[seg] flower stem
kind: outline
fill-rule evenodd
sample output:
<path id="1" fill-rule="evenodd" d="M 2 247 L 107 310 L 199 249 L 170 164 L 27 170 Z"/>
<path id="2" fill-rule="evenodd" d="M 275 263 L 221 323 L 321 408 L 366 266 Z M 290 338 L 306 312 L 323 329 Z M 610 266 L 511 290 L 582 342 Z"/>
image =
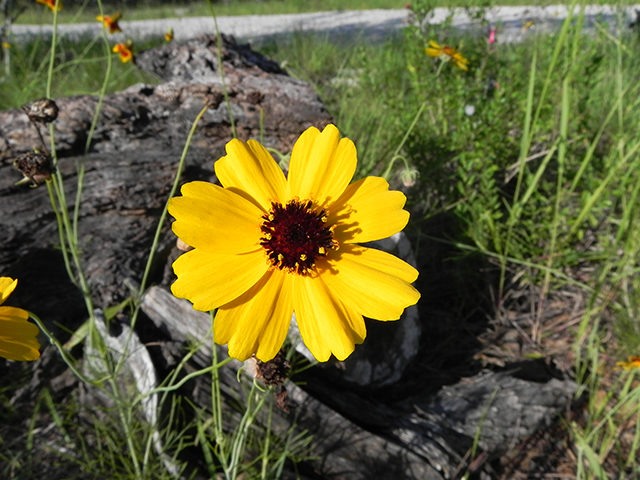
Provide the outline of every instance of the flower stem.
<path id="1" fill-rule="evenodd" d="M 160 216 L 152 244 L 139 289 L 139 298 L 143 295 L 147 285 L 148 279 L 155 256 L 163 226 L 166 219 L 169 200 L 174 197 L 177 191 L 186 158 L 198 124 L 209 107 L 207 103 L 202 109 L 196 117 L 193 123 L 187 138 L 177 169 L 172 187 L 167 200 Z M 134 329 L 137 319 L 140 307 L 140 302 L 137 302 L 131 320 L 131 329 Z"/>
<path id="2" fill-rule="evenodd" d="M 86 384 L 99 387 L 102 382 L 91 380 L 78 370 L 75 365 L 76 361 L 56 338 L 47 328 L 43 322 L 38 316 L 31 312 L 28 312 L 31 319 L 33 319 L 43 333 L 47 336 L 49 340 L 58 350 L 61 356 L 70 369 L 74 374 L 78 378 Z"/>

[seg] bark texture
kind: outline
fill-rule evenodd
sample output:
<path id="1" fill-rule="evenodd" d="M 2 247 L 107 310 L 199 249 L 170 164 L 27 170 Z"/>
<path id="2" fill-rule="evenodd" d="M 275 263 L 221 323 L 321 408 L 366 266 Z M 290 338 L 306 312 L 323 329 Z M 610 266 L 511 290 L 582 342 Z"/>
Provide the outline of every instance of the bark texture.
<path id="1" fill-rule="evenodd" d="M 91 141 L 90 129 L 98 104 L 97 97 L 79 96 L 56 99 L 60 114 L 53 124 L 60 172 L 65 176 L 65 191 L 71 215 L 76 194 L 77 166 L 82 164 L 86 170 L 79 214 L 79 233 L 83 260 L 97 305 L 102 308 L 119 303 L 131 294 L 130 285 L 139 282 L 160 212 L 166 201 L 191 124 L 205 104 L 211 105 L 199 124 L 187 158 L 183 181 L 199 180 L 214 181 L 213 163 L 224 154 L 224 146 L 232 137 L 231 116 L 240 139 L 262 138 L 263 144 L 288 153 L 299 135 L 310 126 L 322 128 L 332 120 L 319 98 L 308 84 L 285 75 L 274 62 L 226 37 L 221 52 L 230 102 L 228 109 L 220 83 L 214 37 L 204 37 L 139 54 L 138 62 L 143 67 L 153 68 L 153 58 L 163 59 L 167 49 L 192 59 L 195 65 L 185 61 L 181 67 L 198 75 L 174 72 L 176 79 L 160 85 L 135 85 L 123 92 L 105 96 Z M 0 112 L 0 195 L 2 202 L 0 224 L 0 272 L 16 277 L 30 288 L 19 288 L 14 298 L 37 312 L 46 312 L 49 322 L 75 323 L 85 308 L 76 288 L 69 282 L 56 245 L 59 241 L 46 187 L 34 188 L 15 184 L 22 177 L 11 165 L 21 154 L 48 147 L 50 143 L 47 127 L 35 127 L 21 109 Z M 154 280 L 159 282 L 174 242 L 167 225 L 160 247 Z M 36 128 L 40 128 L 45 145 L 40 140 Z"/>

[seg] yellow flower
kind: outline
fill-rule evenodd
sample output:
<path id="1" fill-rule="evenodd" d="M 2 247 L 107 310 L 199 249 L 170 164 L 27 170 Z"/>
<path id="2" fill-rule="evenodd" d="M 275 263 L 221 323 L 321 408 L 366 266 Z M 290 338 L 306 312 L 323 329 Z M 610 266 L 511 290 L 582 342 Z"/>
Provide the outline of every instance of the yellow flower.
<path id="1" fill-rule="evenodd" d="M 2 44 L 3 48 L 8 49 L 12 48 L 11 47 L 11 45 L 7 42 L 2 42 Z"/>
<path id="2" fill-rule="evenodd" d="M 123 32 L 119 26 L 118 21 L 121 17 L 121 13 L 117 13 L 112 16 L 106 15 L 104 16 L 100 15 L 96 17 L 96 20 L 103 23 L 103 28 L 108 29 L 110 34 L 118 32 Z"/>
<path id="3" fill-rule="evenodd" d="M 428 46 L 425 50 L 425 53 L 431 57 L 438 58 L 451 63 L 461 69 L 467 71 L 469 62 L 459 51 L 452 47 L 446 46 L 441 46 L 431 39 Z"/>
<path id="4" fill-rule="evenodd" d="M 63 6 L 62 1 L 58 0 L 57 5 L 56 7 L 56 0 L 36 0 L 38 4 L 39 3 L 45 5 L 51 9 L 52 11 L 56 11 L 58 12 L 62 10 Z"/>
<path id="5" fill-rule="evenodd" d="M 533 21 L 529 21 L 525 23 L 522 28 L 522 31 L 525 32 L 530 29 L 530 28 L 535 26 L 535 22 Z"/>
<path id="6" fill-rule="evenodd" d="M 176 219 L 172 228 L 178 237 L 194 248 L 177 259 L 172 266 L 178 278 L 172 286 L 173 295 L 191 300 L 195 309 L 203 311 L 218 309 L 214 322 L 215 342 L 221 344 L 228 343 L 230 356 L 243 360 L 254 354 L 262 361 L 272 360 L 283 344 L 294 312 L 303 341 L 317 360 L 326 362 L 332 354 L 340 360 L 346 359 L 367 335 L 363 316 L 378 320 L 398 320 L 405 308 L 416 303 L 421 295 L 410 285 L 419 275 L 414 268 L 390 254 L 355 244 L 386 238 L 402 230 L 409 220 L 409 213 L 403 209 L 407 198 L 401 192 L 390 191 L 384 178 L 367 177 L 349 185 L 357 165 L 356 147 L 348 138 L 341 139 L 337 127 L 330 125 L 321 132 L 312 126 L 301 135 L 292 150 L 288 179 L 266 149 L 255 140 L 244 142 L 234 139 L 225 146 L 227 154 L 215 164 L 215 172 L 223 187 L 204 182 L 190 182 L 181 187 L 182 196 L 170 200 L 169 211 Z"/>
<path id="7" fill-rule="evenodd" d="M 168 42 L 172 41 L 174 37 L 174 33 L 173 28 L 169 28 L 165 34 L 164 35 L 165 40 Z"/>
<path id="8" fill-rule="evenodd" d="M 28 361 L 37 360 L 40 355 L 39 351 L 40 345 L 36 338 L 39 331 L 38 327 L 28 321 L 29 315 L 27 311 L 18 308 L 5 306 L 0 306 L 0 356 L 9 360 Z M 0 305 L 2 305 L 16 287 L 18 281 L 7 277 L 0 277 Z"/>
<path id="9" fill-rule="evenodd" d="M 640 369 L 640 356 L 629 356 L 626 361 L 618 362 L 617 361 L 616 366 L 620 367 L 625 370 L 630 370 L 634 368 Z"/>
<path id="10" fill-rule="evenodd" d="M 113 53 L 117 53 L 120 55 L 120 59 L 122 63 L 127 63 L 133 59 L 133 44 L 130 39 L 126 41 L 128 42 L 123 43 L 119 43 L 114 46 L 112 50 Z"/>

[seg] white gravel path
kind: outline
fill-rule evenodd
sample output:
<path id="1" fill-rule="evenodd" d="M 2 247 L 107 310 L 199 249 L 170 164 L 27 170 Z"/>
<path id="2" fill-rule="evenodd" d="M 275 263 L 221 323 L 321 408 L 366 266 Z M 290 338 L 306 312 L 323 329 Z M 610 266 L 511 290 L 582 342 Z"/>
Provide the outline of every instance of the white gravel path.
<path id="1" fill-rule="evenodd" d="M 250 16 L 218 17 L 217 22 L 222 33 L 230 34 L 243 41 L 256 42 L 272 36 L 295 31 L 313 31 L 344 36 L 364 34 L 372 38 L 385 36 L 406 26 L 410 20 L 408 10 L 385 10 L 377 10 Z M 557 5 L 544 7 L 525 6 L 515 7 L 495 7 L 488 13 L 487 20 L 498 27 L 498 41 L 503 43 L 517 41 L 522 38 L 524 23 L 534 21 L 533 31 L 544 32 L 557 28 L 568 14 L 568 6 Z M 124 33 L 113 35 L 113 41 L 122 41 L 130 37 L 134 41 L 154 36 L 162 37 L 168 28 L 174 28 L 176 41 L 214 32 L 214 20 L 209 17 L 179 17 L 180 9 L 176 9 L 176 18 L 142 21 L 119 21 Z M 606 6 L 587 6 L 586 11 L 586 27 L 593 29 L 594 22 L 606 22 L 613 31 L 619 26 L 625 27 L 636 18 L 635 9 L 640 10 L 640 5 L 622 7 Z M 72 37 L 100 34 L 101 24 L 97 22 L 60 25 L 60 32 Z M 27 34 L 50 34 L 52 26 L 17 25 L 12 30 L 17 37 Z M 463 9 L 456 9 L 452 24 L 460 29 L 472 28 L 473 23 Z M 438 8 L 429 23 L 442 23 L 450 13 L 450 9 Z"/>

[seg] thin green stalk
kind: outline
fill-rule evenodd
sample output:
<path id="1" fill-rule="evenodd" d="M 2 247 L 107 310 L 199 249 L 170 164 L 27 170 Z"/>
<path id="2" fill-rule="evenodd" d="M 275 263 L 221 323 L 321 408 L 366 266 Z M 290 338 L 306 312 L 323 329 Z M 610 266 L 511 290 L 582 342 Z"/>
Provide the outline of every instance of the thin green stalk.
<path id="1" fill-rule="evenodd" d="M 427 102 L 423 102 L 420 107 L 407 131 L 406 131 L 404 136 L 402 140 L 394 152 L 389 163 L 387 167 L 381 176 L 387 180 L 388 180 L 391 172 L 391 169 L 396 160 L 396 159 L 400 158 L 399 153 L 403 147 L 416 125 L 424 110 L 426 108 Z"/>
<path id="2" fill-rule="evenodd" d="M 72 226 L 69 218 L 63 177 L 59 168 L 57 168 L 55 173 L 47 184 L 49 190 L 52 208 L 56 214 L 59 234 L 65 267 L 72 282 L 80 289 L 83 296 L 89 317 L 92 318 L 94 309 L 93 302 L 90 296 L 90 291 L 83 272 L 80 259 L 78 253 L 77 237 L 74 236 Z M 57 165 L 57 156 L 55 148 L 55 141 L 54 128 L 51 123 L 49 126 L 51 145 L 51 153 L 54 160 L 54 165 Z M 72 259 L 75 272 L 71 266 Z"/>
<path id="3" fill-rule="evenodd" d="M 225 444 L 224 433 L 222 427 L 222 398 L 220 390 L 220 379 L 218 369 L 213 369 L 211 373 L 211 390 L 212 412 L 212 418 L 215 442 L 222 448 L 225 448 Z M 217 347 L 215 343 L 215 333 L 212 328 L 212 334 L 211 338 L 212 346 L 212 365 L 218 365 Z M 211 324 L 214 325 L 214 313 L 210 312 Z"/>
<path id="4" fill-rule="evenodd" d="M 39 396 L 33 411 L 33 413 L 29 423 L 29 427 L 27 429 L 27 437 L 25 445 L 25 449 L 28 453 L 31 458 L 31 451 L 33 448 L 33 442 L 35 431 L 36 423 L 39 416 L 39 411 L 43 400 L 41 396 Z"/>
<path id="5" fill-rule="evenodd" d="M 525 167 L 525 160 L 530 149 L 531 143 L 536 132 L 535 128 L 542 110 L 555 68 L 562 49 L 566 42 L 573 15 L 573 11 L 579 0 L 573 0 L 569 8 L 569 13 L 563 24 L 557 40 L 545 80 L 538 98 L 538 105 L 532 117 L 534 89 L 535 85 L 536 52 L 534 51 L 530 75 L 522 139 L 519 158 L 520 166 L 512 203 L 513 207 L 508 219 L 504 247 L 502 254 L 508 256 L 514 229 L 519 220 L 523 203 L 519 197 L 524 179 Z M 499 293 L 501 297 L 506 279 L 506 264 L 501 263 L 499 286 Z"/>
<path id="6" fill-rule="evenodd" d="M 98 101 L 96 107 L 85 145 L 84 154 L 86 155 L 90 148 L 97 125 L 106 93 L 107 91 L 111 75 L 113 63 L 113 58 L 109 41 L 106 29 L 102 28 L 102 37 L 105 49 L 107 64 L 104 77 L 98 97 Z M 100 15 L 104 15 L 103 5 L 102 0 L 98 0 L 97 2 L 99 9 Z"/>
<path id="7" fill-rule="evenodd" d="M 87 281 L 83 271 L 81 261 L 79 256 L 77 236 L 74 236 L 74 229 L 69 218 L 68 206 L 66 200 L 66 194 L 64 190 L 64 180 L 61 172 L 58 167 L 55 173 L 52 177 L 52 181 L 47 183 L 49 189 L 49 183 L 53 184 L 50 191 L 50 195 L 52 207 L 57 214 L 56 215 L 58 222 L 59 235 L 66 237 L 66 243 L 61 240 L 61 247 L 63 251 L 67 249 L 71 256 L 75 269 L 76 275 L 70 274 L 70 278 L 75 285 L 80 289 L 83 296 L 89 317 L 93 318 L 94 307 Z M 58 165 L 55 144 L 55 133 L 53 124 L 49 124 L 49 128 L 51 147 L 51 154 L 54 161 L 54 165 Z M 63 254 L 67 272 L 72 272 L 68 254 Z"/>
<path id="8" fill-rule="evenodd" d="M 470 456 L 471 460 L 475 459 L 484 424 L 486 417 L 491 406 L 496 396 L 500 390 L 500 386 L 496 386 L 493 390 L 486 404 L 483 409 L 475 432 L 473 441 L 470 452 Z M 468 480 L 470 476 L 470 472 L 466 472 L 462 479 Z"/>
<path id="9" fill-rule="evenodd" d="M 205 426 L 201 421 L 198 421 L 197 426 L 197 436 L 198 440 L 202 447 L 202 452 L 205 459 L 205 463 L 209 471 L 210 478 L 218 478 L 216 471 L 214 460 L 209 447 L 209 442 L 206 435 Z"/>
<path id="10" fill-rule="evenodd" d="M 102 37 L 105 47 L 107 63 L 106 71 L 104 77 L 98 97 L 98 101 L 96 107 L 85 143 L 84 154 L 77 168 L 77 187 L 72 224 L 73 228 L 73 237 L 78 241 L 78 232 L 79 214 L 86 170 L 86 160 L 85 158 L 89 151 L 98 122 L 111 75 L 113 60 L 106 29 L 102 28 Z M 102 0 L 98 0 L 98 4 L 100 15 L 104 15 L 103 5 Z"/>
<path id="11" fill-rule="evenodd" d="M 230 464 L 231 468 L 230 475 L 227 476 L 227 480 L 235 480 L 238 476 L 238 470 L 243 458 L 246 447 L 246 441 L 249 429 L 254 422 L 257 415 L 264 406 L 267 396 L 267 392 L 262 392 L 257 386 L 256 382 L 253 382 L 249 395 L 247 397 L 247 402 L 246 409 L 236 433 L 234 437 Z M 255 405 L 253 405 L 253 399 L 257 396 L 259 398 Z"/>
<path id="12" fill-rule="evenodd" d="M 55 6 L 53 10 L 53 20 L 52 35 L 50 57 L 48 69 L 47 81 L 46 86 L 46 98 L 52 98 L 52 92 L 53 72 L 55 60 L 55 56 L 57 41 L 58 12 L 58 6 L 62 0 L 55 0 Z"/>
<path id="13" fill-rule="evenodd" d="M 533 269 L 537 269 L 543 272 L 549 271 L 556 277 L 562 280 L 568 284 L 573 285 L 587 292 L 594 292 L 596 287 L 583 283 L 562 272 L 561 270 L 550 268 L 542 264 L 514 257 L 509 257 L 481 248 L 471 246 L 461 242 L 451 241 L 430 235 L 422 234 L 422 238 L 453 246 L 458 249 L 464 251 L 482 254 L 495 259 L 500 262 L 511 263 Z"/>
<path id="14" fill-rule="evenodd" d="M 222 37 L 217 22 L 217 18 L 211 0 L 207 0 L 208 5 L 214 22 L 216 41 L 216 51 L 218 72 L 220 76 L 222 89 L 228 116 L 229 118 L 232 136 L 237 139 L 237 131 L 235 122 L 235 118 L 233 113 L 225 77 L 222 55 Z"/>
<path id="15" fill-rule="evenodd" d="M 68 352 L 64 347 L 48 329 L 39 317 L 30 311 L 29 314 L 30 318 L 34 320 L 40 329 L 47 337 L 52 344 L 57 348 L 59 353 L 69 368 L 74 374 L 78 378 L 85 384 L 100 387 L 103 380 L 91 380 L 82 373 L 75 367 L 76 361 Z"/>
<path id="16" fill-rule="evenodd" d="M 631 452 L 638 452 L 640 448 L 640 408 L 636 407 L 636 414 L 635 431 L 634 438 L 632 443 Z M 625 466 L 633 471 L 637 471 L 637 463 L 638 459 L 637 454 L 629 455 Z"/>
<path id="17" fill-rule="evenodd" d="M 83 158 L 80 162 L 76 164 L 77 178 L 77 187 L 74 206 L 73 215 L 71 222 L 72 228 L 72 235 L 75 240 L 76 245 L 78 244 L 78 240 L 79 236 L 78 231 L 80 208 L 82 198 L 82 194 L 84 185 L 84 181 L 86 169 L 86 164 Z"/>
<path id="18" fill-rule="evenodd" d="M 225 365 L 233 360 L 231 357 L 225 359 L 210 366 L 196 371 L 189 374 L 184 377 L 178 382 L 167 387 L 160 387 L 153 390 L 153 391 L 136 401 L 136 403 L 146 397 L 157 393 L 166 392 L 171 392 L 176 390 L 182 387 L 186 383 L 194 378 L 195 378 L 206 373 L 213 372 L 213 370 L 220 369 Z"/>
<path id="19" fill-rule="evenodd" d="M 83 296 L 89 317 L 93 319 L 94 311 L 93 299 L 91 297 L 90 289 L 83 271 L 81 260 L 79 254 L 77 241 L 73 236 L 73 228 L 70 221 L 64 195 L 64 188 L 61 174 L 59 168 L 55 175 L 52 177 L 54 188 L 57 194 L 57 199 L 59 206 L 62 223 L 58 225 L 58 228 L 63 230 L 67 240 L 67 245 L 73 261 L 77 277 L 78 286 Z"/>
<path id="20" fill-rule="evenodd" d="M 262 451 L 261 474 L 261 479 L 266 480 L 267 478 L 269 462 L 269 455 L 271 435 L 272 424 L 273 418 L 273 402 L 274 401 L 270 402 L 267 418 L 265 437 Z"/>
<path id="21" fill-rule="evenodd" d="M 574 177 L 574 178 L 567 192 L 567 196 L 570 196 L 576 189 L 594 154 L 596 149 L 600 143 L 600 139 L 601 139 L 605 129 L 615 114 L 624 97 L 619 97 L 614 104 L 601 124 L 596 134 L 591 142 L 587 151 L 584 156 L 580 166 Z"/>
<path id="22" fill-rule="evenodd" d="M 64 232 L 62 227 L 63 223 L 60 212 L 57 207 L 56 197 L 54 192 L 54 188 L 51 181 L 47 181 L 46 184 L 52 208 L 56 217 L 58 228 L 58 235 L 62 254 L 66 271 L 71 282 L 78 288 L 78 282 L 72 270 L 68 252 Z"/>
<path id="23" fill-rule="evenodd" d="M 616 56 L 616 92 L 619 99 L 623 97 L 624 93 L 623 82 L 622 55 L 622 43 L 617 41 Z M 621 101 L 618 104 L 618 122 L 619 138 L 623 139 L 625 138 L 624 119 L 624 109 Z"/>
<path id="24" fill-rule="evenodd" d="M 56 409 L 49 389 L 45 387 L 41 392 L 41 396 L 50 414 L 52 419 L 62 434 L 63 438 L 68 445 L 75 447 L 76 442 L 74 442 L 64 425 L 63 420 Z"/>
<path id="25" fill-rule="evenodd" d="M 640 400 L 640 388 L 636 388 L 623 397 L 610 409 L 607 412 L 597 423 L 585 438 L 586 443 L 594 439 L 596 434 L 606 425 L 608 420 L 618 413 L 621 409 L 627 405 L 637 405 Z"/>
<path id="26" fill-rule="evenodd" d="M 169 200 L 174 197 L 177 191 L 187 154 L 193 139 L 198 124 L 210 106 L 205 105 L 196 117 L 193 123 L 189 133 L 175 174 L 174 181 L 167 200 L 160 216 L 150 251 L 148 259 L 146 263 L 139 289 L 139 296 L 142 296 L 146 288 L 150 272 L 152 267 L 162 231 L 167 215 Z M 137 320 L 140 308 L 138 301 L 131 318 L 131 329 L 133 332 Z"/>
<path id="27" fill-rule="evenodd" d="M 142 478 L 140 464 L 134 443 L 134 438 L 130 428 L 132 421 L 131 408 L 124 409 L 119 387 L 114 376 L 109 376 L 108 381 L 116 401 L 118 416 L 120 420 L 131 460 L 133 464 L 136 476 L 136 479 Z"/>
<path id="28" fill-rule="evenodd" d="M 574 221 L 569 233 L 569 236 L 574 235 L 581 225 L 599 198 L 600 199 L 604 194 L 606 188 L 615 177 L 621 171 L 626 168 L 631 159 L 635 159 L 635 155 L 640 149 L 640 139 L 636 144 L 631 147 L 625 155 L 621 158 L 617 164 L 609 169 L 607 174 L 593 193 L 589 197 L 582 209 Z"/>
<path id="29" fill-rule="evenodd" d="M 573 0 L 568 9 L 568 14 L 564 21 L 557 40 L 547 72 L 545 82 L 543 83 L 542 90 L 538 98 L 538 105 L 532 120 L 532 126 L 537 125 L 546 97 L 551 81 L 552 76 L 561 53 L 564 46 L 567 41 L 567 36 L 572 24 L 574 16 L 573 12 L 578 3 L 582 2 L 584 4 L 585 0 Z M 535 133 L 533 128 L 529 133 L 529 137 L 525 139 L 529 146 Z M 584 16 L 584 10 L 581 10 L 580 16 Z M 528 145 L 526 151 L 530 150 Z"/>
<path id="30" fill-rule="evenodd" d="M 530 147 L 529 143 L 530 133 L 532 126 L 532 116 L 535 86 L 537 59 L 537 51 L 534 49 L 530 70 L 529 80 L 522 137 L 519 158 L 518 157 L 519 167 L 514 194 L 514 199 L 513 203 L 514 209 L 520 207 L 516 202 L 519 198 L 521 188 L 523 182 L 527 155 Z M 510 211 L 509 219 L 514 218 L 514 221 L 508 222 L 505 243 L 502 253 L 506 257 L 508 253 L 508 245 L 511 240 L 512 232 L 515 221 L 515 215 Z M 506 279 L 506 264 L 504 258 L 500 260 L 500 274 L 498 290 L 500 299 L 502 296 Z"/>
<path id="31" fill-rule="evenodd" d="M 563 81 L 562 88 L 560 130 L 560 138 L 558 147 L 557 168 L 558 166 L 555 197 L 549 244 L 547 250 L 547 267 L 551 268 L 554 259 L 559 226 L 561 221 L 561 204 L 563 196 L 563 191 L 565 164 L 568 138 L 568 130 L 570 110 L 571 88 L 570 82 L 571 76 L 567 75 Z M 550 270 L 547 270 L 543 282 L 542 293 L 546 294 L 550 285 L 551 277 Z"/>

